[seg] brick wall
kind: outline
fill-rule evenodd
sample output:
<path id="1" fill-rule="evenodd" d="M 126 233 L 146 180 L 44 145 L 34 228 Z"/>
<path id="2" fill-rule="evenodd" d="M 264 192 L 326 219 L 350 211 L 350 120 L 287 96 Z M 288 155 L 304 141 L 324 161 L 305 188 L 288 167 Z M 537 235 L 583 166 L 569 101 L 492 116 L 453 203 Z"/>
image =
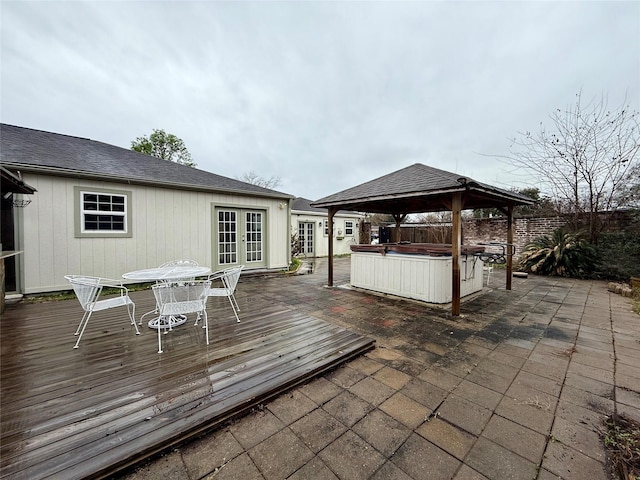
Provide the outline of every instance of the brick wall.
<path id="1" fill-rule="evenodd" d="M 506 243 L 507 237 L 507 222 L 506 218 L 497 217 L 488 219 L 464 219 L 462 224 L 463 234 L 463 243 L 468 244 L 474 244 L 490 242 Z M 521 252 L 525 245 L 539 236 L 551 234 L 555 229 L 565 226 L 567 222 L 563 217 L 548 217 L 546 218 L 518 218 L 514 219 L 514 242 L 516 246 L 516 253 Z"/>

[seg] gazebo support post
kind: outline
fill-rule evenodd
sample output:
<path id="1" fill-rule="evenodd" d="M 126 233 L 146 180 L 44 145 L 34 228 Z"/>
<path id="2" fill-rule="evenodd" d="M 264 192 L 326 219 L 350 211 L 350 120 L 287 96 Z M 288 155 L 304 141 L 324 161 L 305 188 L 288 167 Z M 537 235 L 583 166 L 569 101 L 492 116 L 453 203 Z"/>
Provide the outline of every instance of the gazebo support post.
<path id="1" fill-rule="evenodd" d="M 461 220 L 462 198 L 462 193 L 454 193 L 452 199 L 452 204 L 451 208 L 452 214 L 452 316 L 460 316 L 460 299 L 461 295 L 460 280 L 460 265 L 459 265 L 461 245 Z"/>
<path id="2" fill-rule="evenodd" d="M 333 257 L 334 249 L 334 240 L 333 219 L 338 209 L 334 207 L 329 207 L 328 210 L 328 269 L 328 280 L 327 287 L 333 287 L 333 271 L 334 261 Z"/>
<path id="3" fill-rule="evenodd" d="M 407 215 L 408 214 L 394 213 L 392 215 L 394 219 L 396 224 L 395 225 L 394 235 L 395 237 L 394 241 L 398 244 L 401 240 L 401 223 L 406 219 Z"/>
<path id="4" fill-rule="evenodd" d="M 513 212 L 514 208 L 512 204 L 509 204 L 507 208 L 507 247 L 506 282 L 506 290 L 512 290 L 513 254 L 515 253 L 515 249 L 513 246 L 514 237 L 513 226 Z"/>

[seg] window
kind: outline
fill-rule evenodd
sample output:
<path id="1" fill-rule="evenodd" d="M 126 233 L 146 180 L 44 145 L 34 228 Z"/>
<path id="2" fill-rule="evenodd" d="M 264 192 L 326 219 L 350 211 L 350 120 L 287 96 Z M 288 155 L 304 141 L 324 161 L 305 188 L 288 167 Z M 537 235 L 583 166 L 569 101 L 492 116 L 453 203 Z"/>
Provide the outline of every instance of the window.
<path id="1" fill-rule="evenodd" d="M 345 235 L 349 236 L 353 236 L 353 221 L 345 221 Z"/>
<path id="2" fill-rule="evenodd" d="M 76 198 L 78 202 L 76 221 L 76 237 L 131 237 L 130 220 L 130 192 L 114 191 L 99 189 L 83 189 L 76 187 Z"/>
<path id="3" fill-rule="evenodd" d="M 328 228 L 328 220 L 324 220 L 324 235 L 327 236 L 328 236 L 329 233 Z"/>

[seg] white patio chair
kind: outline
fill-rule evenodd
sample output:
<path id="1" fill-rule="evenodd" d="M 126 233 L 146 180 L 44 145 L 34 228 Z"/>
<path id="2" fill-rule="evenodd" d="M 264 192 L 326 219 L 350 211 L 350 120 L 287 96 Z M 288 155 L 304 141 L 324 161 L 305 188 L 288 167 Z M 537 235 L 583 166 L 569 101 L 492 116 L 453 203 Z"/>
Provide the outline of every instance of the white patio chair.
<path id="1" fill-rule="evenodd" d="M 206 331 L 206 343 L 209 344 L 207 315 L 206 311 L 207 293 L 211 283 L 208 279 L 201 281 L 187 282 L 180 284 L 172 284 L 168 283 L 155 285 L 152 287 L 158 308 L 158 312 L 160 316 L 158 327 L 158 353 L 162 353 L 161 330 L 165 332 L 171 329 L 171 324 L 176 317 L 190 313 L 195 313 L 204 317 L 204 327 Z"/>
<path id="2" fill-rule="evenodd" d="M 159 268 L 177 266 L 199 266 L 199 263 L 193 260 L 187 259 L 179 259 L 166 262 L 160 265 Z M 168 283 L 176 283 L 183 284 L 186 282 L 191 282 L 195 281 L 195 277 L 188 277 L 190 278 L 181 279 L 180 281 L 170 280 L 160 280 L 156 282 L 157 284 Z M 141 316 L 139 321 L 139 325 L 142 325 L 143 320 L 145 316 L 152 314 L 157 314 L 159 306 L 157 305 L 155 310 L 146 313 Z"/>
<path id="3" fill-rule="evenodd" d="M 135 321 L 135 303 L 129 298 L 128 290 L 120 281 L 96 277 L 77 275 L 67 275 L 65 277 L 71 284 L 78 300 L 84 310 L 84 314 L 75 333 L 78 338 L 73 348 L 77 348 L 90 318 L 93 312 L 113 308 L 120 306 L 126 306 L 130 320 L 136 331 L 136 335 L 140 334 Z M 98 300 L 105 287 L 120 290 L 120 295 L 102 300 Z"/>
<path id="4" fill-rule="evenodd" d="M 226 296 L 231 304 L 237 322 L 240 322 L 237 312 L 240 310 L 234 294 L 237 284 L 244 266 L 243 264 L 239 266 L 233 267 L 220 271 L 214 273 L 209 276 L 209 280 L 212 282 L 220 280 L 222 284 L 222 287 L 211 287 L 208 291 L 208 296 L 213 297 L 219 297 Z M 199 318 L 195 320 L 197 325 Z"/>

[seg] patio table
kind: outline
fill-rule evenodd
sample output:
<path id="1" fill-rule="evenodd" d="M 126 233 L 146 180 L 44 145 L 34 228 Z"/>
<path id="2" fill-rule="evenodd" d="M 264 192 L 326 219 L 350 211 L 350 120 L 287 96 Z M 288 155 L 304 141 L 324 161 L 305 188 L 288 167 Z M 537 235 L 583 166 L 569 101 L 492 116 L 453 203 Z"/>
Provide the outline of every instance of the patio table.
<path id="1" fill-rule="evenodd" d="M 207 275 L 211 273 L 211 269 L 203 266 L 197 266 L 181 265 L 179 266 L 174 266 L 158 267 L 128 272 L 122 275 L 123 279 L 145 282 L 153 281 L 170 283 L 183 281 Z M 147 325 L 153 329 L 160 329 L 162 328 L 171 330 L 174 327 L 186 323 L 186 316 L 173 316 L 166 318 L 159 316 L 150 320 Z M 142 315 L 141 319 L 148 314 L 158 311 L 155 310 Z"/>

